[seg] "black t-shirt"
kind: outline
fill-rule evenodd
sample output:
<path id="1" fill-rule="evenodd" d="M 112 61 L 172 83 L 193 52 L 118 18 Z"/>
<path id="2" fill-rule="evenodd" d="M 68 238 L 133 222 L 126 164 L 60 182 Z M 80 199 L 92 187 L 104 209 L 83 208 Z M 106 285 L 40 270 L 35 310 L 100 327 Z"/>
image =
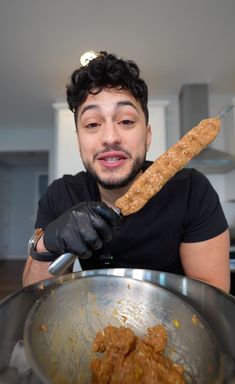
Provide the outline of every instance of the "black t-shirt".
<path id="1" fill-rule="evenodd" d="M 207 240 L 216 236 L 223 232 L 228 226 L 217 194 L 205 176 L 196 170 L 187 168 L 180 171 L 137 213 L 124 217 L 121 228 L 114 232 L 112 240 L 106 243 L 88 259 L 80 261 L 82 269 L 111 268 L 141 268 L 183 274 L 183 271 L 179 255 L 179 246 L 181 242 L 191 243 Z M 35 228 L 45 228 L 49 222 L 55 219 L 68 209 L 82 201 L 100 201 L 100 196 L 98 187 L 92 176 L 84 171 L 74 175 L 66 175 L 52 183 L 40 201 Z M 147 162 L 146 167 L 151 163 Z"/>

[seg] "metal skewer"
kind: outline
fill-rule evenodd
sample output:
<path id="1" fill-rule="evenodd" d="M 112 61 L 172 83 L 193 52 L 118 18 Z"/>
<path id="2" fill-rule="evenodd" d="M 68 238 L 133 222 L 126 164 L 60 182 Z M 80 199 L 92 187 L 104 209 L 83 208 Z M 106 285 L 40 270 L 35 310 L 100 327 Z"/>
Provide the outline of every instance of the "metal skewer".
<path id="1" fill-rule="evenodd" d="M 218 119 L 219 118 L 221 119 L 225 117 L 225 115 L 227 115 L 230 110 L 235 107 L 235 105 L 228 105 L 230 106 L 226 106 L 218 115 Z"/>

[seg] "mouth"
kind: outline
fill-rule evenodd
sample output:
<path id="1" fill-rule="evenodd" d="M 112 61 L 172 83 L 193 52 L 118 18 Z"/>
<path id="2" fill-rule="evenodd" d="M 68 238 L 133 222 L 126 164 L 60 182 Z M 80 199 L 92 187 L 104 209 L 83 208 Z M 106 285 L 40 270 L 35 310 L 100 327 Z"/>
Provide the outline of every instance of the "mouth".
<path id="1" fill-rule="evenodd" d="M 120 166 L 123 165 L 128 158 L 128 156 L 123 152 L 117 152 L 111 151 L 113 152 L 108 152 L 102 153 L 99 155 L 98 155 L 96 159 L 104 166 L 107 168 L 115 168 Z"/>

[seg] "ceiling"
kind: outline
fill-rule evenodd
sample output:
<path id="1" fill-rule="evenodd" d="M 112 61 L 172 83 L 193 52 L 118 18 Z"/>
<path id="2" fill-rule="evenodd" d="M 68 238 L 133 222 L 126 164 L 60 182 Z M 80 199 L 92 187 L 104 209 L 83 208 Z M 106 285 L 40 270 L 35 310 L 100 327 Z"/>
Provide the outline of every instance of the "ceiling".
<path id="1" fill-rule="evenodd" d="M 0 127 L 53 127 L 53 115 L 52 102 L 64 100 L 66 84 L 72 71 L 80 65 L 79 60 L 81 54 L 88 50 L 106 50 L 124 58 L 136 60 L 149 87 L 150 98 L 165 98 L 170 95 L 177 95 L 182 85 L 188 83 L 208 83 L 210 92 L 235 95 L 235 0 L 229 0 L 73 0 L 1 0 L 0 9 L 0 53 L 1 57 L 0 86 L 1 93 L 0 108 Z"/>

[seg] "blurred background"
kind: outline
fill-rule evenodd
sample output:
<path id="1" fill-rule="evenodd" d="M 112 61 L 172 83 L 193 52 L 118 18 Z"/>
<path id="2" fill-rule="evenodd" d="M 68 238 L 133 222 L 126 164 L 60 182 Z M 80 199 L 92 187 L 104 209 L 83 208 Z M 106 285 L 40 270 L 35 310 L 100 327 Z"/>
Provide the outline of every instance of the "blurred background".
<path id="1" fill-rule="evenodd" d="M 235 0 L 117 0 L 1 0 L 0 9 L 0 203 L 0 261 L 16 261 L 16 281 L 19 275 L 18 268 L 26 259 L 28 240 L 33 231 L 38 200 L 50 182 L 65 173 L 75 173 L 83 169 L 76 146 L 76 139 L 72 113 L 67 108 L 65 97 L 65 87 L 73 70 L 80 66 L 80 55 L 89 50 L 105 50 L 124 58 L 136 61 L 149 87 L 150 120 L 153 130 L 153 142 L 148 158 L 153 160 L 162 153 L 203 118 L 215 116 L 225 107 L 235 103 Z M 205 173 L 219 194 L 231 231 L 231 256 L 234 249 L 235 205 L 235 113 L 233 108 L 223 120 L 221 133 L 211 146 L 212 153 L 207 152 L 192 165 Z M 2 281 L 5 273 L 1 262 Z"/>

